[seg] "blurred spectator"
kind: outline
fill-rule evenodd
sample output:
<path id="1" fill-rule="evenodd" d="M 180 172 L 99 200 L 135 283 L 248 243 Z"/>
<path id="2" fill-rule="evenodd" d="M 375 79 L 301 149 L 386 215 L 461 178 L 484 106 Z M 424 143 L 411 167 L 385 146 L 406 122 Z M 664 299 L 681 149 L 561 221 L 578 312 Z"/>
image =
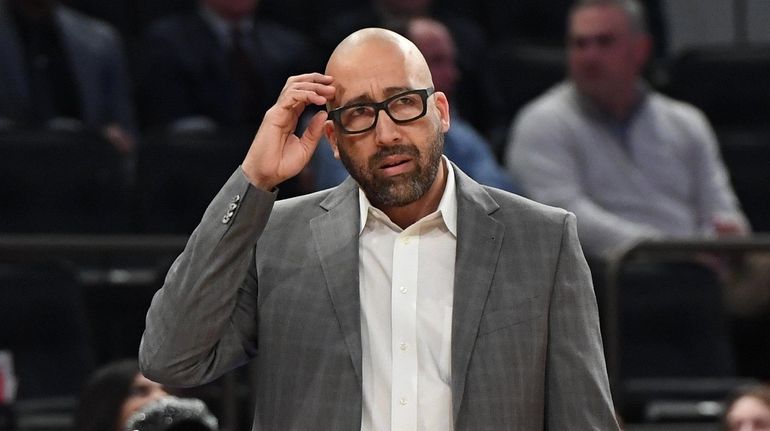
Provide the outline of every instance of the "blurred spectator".
<path id="1" fill-rule="evenodd" d="M 308 44 L 302 36 L 277 24 L 258 18 L 256 14 L 257 0 L 200 0 L 197 10 L 161 18 L 149 28 L 144 38 L 144 45 L 139 59 L 138 94 L 144 125 L 151 128 L 170 128 L 175 131 L 212 130 L 219 128 L 243 128 L 250 134 L 254 132 L 263 114 L 280 92 L 287 77 L 299 71 L 316 66 Z"/>
<path id="2" fill-rule="evenodd" d="M 470 176 L 482 184 L 514 192 L 516 189 L 508 174 L 498 163 L 485 139 L 466 121 L 457 113 L 451 112 L 451 127 L 445 135 L 444 154 Z M 456 52 L 453 39 L 447 28 L 441 22 L 428 18 L 412 18 L 401 28 L 396 28 L 416 45 L 426 59 L 436 90 L 444 92 L 450 100 L 454 100 L 456 86 L 459 76 L 459 71 L 456 64 Z M 314 156 L 313 165 L 317 188 L 321 189 L 335 186 L 347 177 L 347 172 L 339 160 L 335 160 L 329 142 L 324 142 L 318 147 Z"/>
<path id="3" fill-rule="evenodd" d="M 764 385 L 758 385 L 741 390 L 736 393 L 729 402 L 725 412 L 723 424 L 725 431 L 770 431 L 770 386 Z"/>
<path id="4" fill-rule="evenodd" d="M 546 2 L 539 0 L 473 0 L 441 0 L 441 6 L 472 18 L 483 26 L 492 41 L 553 48 L 562 46 L 565 39 L 565 24 L 569 10 L 574 0 L 550 0 Z M 666 33 L 669 27 L 664 18 L 661 3 L 666 0 L 645 0 L 644 4 L 648 14 L 648 26 L 655 39 L 656 51 L 662 56 L 666 51 Z M 693 4 L 688 4 L 690 12 L 696 12 Z M 685 0 L 668 0 L 674 2 L 689 3 Z M 692 0 L 693 3 L 702 0 Z"/>
<path id="5" fill-rule="evenodd" d="M 219 429 L 217 419 L 210 412 L 202 401 L 198 399 L 168 396 L 147 404 L 134 413 L 127 421 L 125 431 L 215 431 Z"/>
<path id="6" fill-rule="evenodd" d="M 481 96 L 482 80 L 481 67 L 487 45 L 486 35 L 480 26 L 464 16 L 450 12 L 435 4 L 434 0 L 369 0 L 358 7 L 330 17 L 329 23 L 321 29 L 321 39 L 327 55 L 346 36 L 356 30 L 368 27 L 380 27 L 397 31 L 403 28 L 409 19 L 417 17 L 431 17 L 445 24 L 454 38 L 457 49 L 457 61 L 460 72 L 457 95 L 452 105 L 454 110 L 460 113 L 479 130 L 486 130 L 486 117 L 484 113 L 486 106 Z"/>
<path id="7" fill-rule="evenodd" d="M 128 80 L 121 41 L 115 30 L 107 24 L 79 13 L 52 0 L 0 0 L 0 128 L 37 128 L 42 126 L 54 129 L 78 130 L 84 128 L 98 130 L 123 154 L 134 150 L 133 117 Z"/>
<path id="8" fill-rule="evenodd" d="M 635 0 L 584 0 L 576 3 L 569 16 L 568 35 L 569 78 L 523 108 L 514 122 L 507 150 L 507 164 L 528 195 L 536 200 L 570 210 L 578 216 L 578 229 L 585 252 L 591 257 L 606 257 L 615 249 L 645 238 L 745 234 L 750 230 L 731 188 L 712 128 L 701 112 L 692 106 L 669 98 L 649 88 L 639 75 L 650 54 L 651 41 L 646 30 L 643 6 Z"/>
<path id="9" fill-rule="evenodd" d="M 147 379 L 139 372 L 137 360 L 123 360 L 107 364 L 94 372 L 84 386 L 75 418 L 75 429 L 79 431 L 122 431 L 129 417 L 144 405 L 168 395 L 160 385 Z"/>

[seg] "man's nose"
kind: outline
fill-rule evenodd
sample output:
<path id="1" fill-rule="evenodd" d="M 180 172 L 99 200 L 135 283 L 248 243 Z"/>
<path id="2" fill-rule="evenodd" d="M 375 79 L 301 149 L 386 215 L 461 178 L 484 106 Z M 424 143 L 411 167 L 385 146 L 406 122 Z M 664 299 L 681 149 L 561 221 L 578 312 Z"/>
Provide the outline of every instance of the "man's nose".
<path id="1" fill-rule="evenodd" d="M 377 123 L 375 129 L 376 138 L 378 145 L 388 145 L 400 142 L 401 138 L 401 131 L 399 125 L 392 120 L 385 110 L 378 111 Z"/>

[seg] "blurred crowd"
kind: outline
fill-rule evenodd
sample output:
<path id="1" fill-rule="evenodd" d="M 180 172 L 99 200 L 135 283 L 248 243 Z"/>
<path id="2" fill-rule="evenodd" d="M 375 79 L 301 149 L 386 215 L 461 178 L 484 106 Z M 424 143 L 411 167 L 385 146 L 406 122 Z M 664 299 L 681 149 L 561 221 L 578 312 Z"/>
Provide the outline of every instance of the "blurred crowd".
<path id="1" fill-rule="evenodd" d="M 713 26 L 719 37 L 701 38 L 697 19 L 710 23 L 725 10 L 709 2 L 695 17 L 683 12 L 680 3 L 662 0 L 647 1 L 639 17 L 645 37 L 632 60 L 616 50 L 627 42 L 608 49 L 603 39 L 584 47 L 569 34 L 568 16 L 572 2 L 499 1 L 421 0 L 330 1 L 315 5 L 300 1 L 252 0 L 166 0 L 159 2 L 100 2 L 85 0 L 0 0 L 0 138 L 5 151 L 4 180 L 19 186 L 0 195 L 9 206 L 0 216 L 5 232 L 190 232 L 209 198 L 240 160 L 265 110 L 271 105 L 289 75 L 320 70 L 335 44 L 355 29 L 370 26 L 386 27 L 408 36 L 423 51 L 431 67 L 436 88 L 451 97 L 453 122 L 445 153 L 477 181 L 571 209 L 581 217 L 585 205 L 556 197 L 532 176 L 552 174 L 532 164 L 530 146 L 541 146 L 523 137 L 529 123 L 541 131 L 551 128 L 533 115 L 522 115 L 511 134 L 512 123 L 525 105 L 554 85 L 576 83 L 583 94 L 593 78 L 594 93 L 626 94 L 618 85 L 640 85 L 657 98 L 657 92 L 692 99 L 716 123 L 717 132 L 755 130 L 770 109 L 762 81 L 749 84 L 756 101 L 737 121 L 734 107 L 722 96 L 718 110 L 692 82 L 698 80 L 687 67 L 704 43 L 714 44 L 718 53 L 745 50 L 750 58 L 770 41 L 752 17 L 763 10 L 733 10 L 734 21 Z M 681 165 L 660 165 L 657 169 L 718 169 L 723 190 L 712 199 L 720 211 L 717 230 L 746 229 L 722 220 L 733 212 L 727 175 L 717 154 L 718 143 L 706 118 L 687 120 L 706 143 L 703 154 L 679 154 Z M 336 185 L 346 174 L 324 142 L 312 164 L 302 174 L 281 186 L 280 197 L 289 197 Z M 758 195 L 742 183 L 736 188 L 751 210 L 748 218 L 756 229 L 765 230 L 767 209 Z M 664 231 L 687 235 L 703 226 L 703 220 L 687 220 L 686 209 L 664 224 Z M 561 180 L 549 180 L 561 195 L 572 193 L 558 181 L 573 181 L 594 164 L 563 169 Z M 633 129 L 631 108 L 625 108 L 616 124 L 606 123 L 621 134 Z M 654 199 L 682 198 L 665 191 L 656 196 L 653 183 L 634 192 L 653 192 Z M 711 173 L 681 173 L 696 183 Z M 603 178 L 580 177 L 587 184 L 605 185 Z M 596 216 L 583 215 L 587 232 Z M 57 181 L 44 196 L 35 190 Z M 617 164 L 617 155 L 595 163 Z M 613 242 L 625 239 L 612 234 L 605 240 Z M 751 158 L 740 152 L 735 158 L 743 162 Z M 639 208 L 627 206 L 619 210 L 629 213 Z M 667 217 L 682 208 L 668 208 Z M 637 100 L 626 93 L 627 105 Z M 628 64 L 624 71 L 611 63 Z M 741 83 L 730 83 L 739 94 Z M 653 231 L 637 226 L 636 233 Z M 684 131 L 676 139 L 690 139 Z M 699 112 L 681 114 L 697 118 Z"/>

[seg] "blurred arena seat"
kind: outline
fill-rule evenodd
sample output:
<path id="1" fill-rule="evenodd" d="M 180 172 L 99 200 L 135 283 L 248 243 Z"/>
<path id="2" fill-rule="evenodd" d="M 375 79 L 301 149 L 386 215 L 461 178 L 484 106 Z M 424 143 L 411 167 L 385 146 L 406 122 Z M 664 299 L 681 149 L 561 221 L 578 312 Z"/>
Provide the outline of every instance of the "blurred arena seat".
<path id="1" fill-rule="evenodd" d="M 81 290 L 76 280 L 74 269 L 53 261 L 42 262 L 0 263 L 0 350 L 6 349 L 12 352 L 18 383 L 18 400 L 25 400 L 58 397 L 76 397 L 80 390 L 81 381 L 92 371 L 94 362 L 91 339 Z"/>
<path id="2" fill-rule="evenodd" d="M 37 130 L 13 130 L 0 132 L 0 183 L 4 185 L 0 190 L 0 232 L 31 233 L 102 233 L 121 232 L 128 229 L 131 217 L 126 201 L 129 178 L 126 161 L 109 143 L 96 133 Z"/>
<path id="3" fill-rule="evenodd" d="M 770 46 L 747 46 L 736 46 L 700 47 L 687 50 L 675 57 L 671 65 L 669 91 L 672 96 L 690 102 L 703 110 L 709 119 L 717 128 L 726 126 L 739 127 L 766 125 L 770 114 Z"/>

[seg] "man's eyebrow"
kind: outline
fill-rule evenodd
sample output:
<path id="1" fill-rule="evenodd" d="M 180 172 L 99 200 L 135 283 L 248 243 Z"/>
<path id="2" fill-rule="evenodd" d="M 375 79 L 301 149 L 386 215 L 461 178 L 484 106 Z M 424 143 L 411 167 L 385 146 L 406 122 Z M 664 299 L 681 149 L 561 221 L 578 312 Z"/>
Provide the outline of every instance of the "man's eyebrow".
<path id="1" fill-rule="evenodd" d="M 345 103 L 340 106 L 342 107 L 349 106 L 358 104 L 367 103 L 374 103 L 379 102 L 372 99 L 371 95 L 363 94 L 358 96 L 351 99 Z M 384 90 L 385 98 L 391 97 L 393 95 L 403 92 L 413 90 L 409 87 L 399 86 L 397 87 L 388 87 Z"/>

